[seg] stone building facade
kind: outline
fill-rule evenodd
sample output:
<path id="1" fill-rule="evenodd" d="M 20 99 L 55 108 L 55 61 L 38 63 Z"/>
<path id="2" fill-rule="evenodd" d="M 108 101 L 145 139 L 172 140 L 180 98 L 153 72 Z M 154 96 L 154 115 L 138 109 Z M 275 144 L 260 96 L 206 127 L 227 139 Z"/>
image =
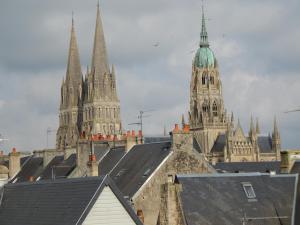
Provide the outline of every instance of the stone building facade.
<path id="1" fill-rule="evenodd" d="M 212 162 L 223 161 L 229 162 L 234 161 L 259 161 L 280 160 L 280 136 L 276 121 L 274 121 L 274 128 L 272 136 L 261 136 L 258 121 L 255 128 L 251 117 L 250 129 L 248 137 L 244 133 L 239 122 L 235 126 L 233 115 L 229 116 L 225 110 L 222 89 L 222 83 L 220 77 L 218 63 L 214 54 L 209 45 L 204 13 L 202 13 L 202 27 L 200 37 L 200 45 L 193 60 L 192 69 L 192 73 L 190 85 L 190 99 L 189 122 L 193 134 L 201 148 L 201 151 L 206 154 L 207 158 Z"/>
<path id="2" fill-rule="evenodd" d="M 109 66 L 103 29 L 100 13 L 99 4 L 97 10 L 97 14 L 91 68 L 87 70 L 85 77 L 83 77 L 81 67 L 74 26 L 74 22 L 72 21 L 71 35 L 67 68 L 66 77 L 62 82 L 61 91 L 60 111 L 59 116 L 59 127 L 57 131 L 56 145 L 58 149 L 69 147 L 75 147 L 80 135 L 89 136 L 93 134 L 110 135 L 120 135 L 122 131 L 120 112 L 120 103 L 117 95 L 116 86 L 116 76 L 114 66 Z"/>
<path id="3" fill-rule="evenodd" d="M 215 169 L 207 162 L 204 154 L 198 152 L 195 148 L 193 135 L 190 131 L 187 124 L 184 129 L 179 129 L 177 125 L 172 132 L 172 150 L 170 155 L 157 167 L 155 171 L 144 184 L 135 194 L 132 198 L 133 205 L 136 210 L 142 210 L 144 214 L 144 224 L 149 225 L 156 225 L 159 217 L 159 210 L 163 203 L 161 203 L 161 193 L 165 193 L 163 185 L 167 182 L 170 177 L 173 177 L 177 174 L 193 174 L 212 173 L 216 173 Z M 172 217 L 177 215 L 169 215 Z"/>

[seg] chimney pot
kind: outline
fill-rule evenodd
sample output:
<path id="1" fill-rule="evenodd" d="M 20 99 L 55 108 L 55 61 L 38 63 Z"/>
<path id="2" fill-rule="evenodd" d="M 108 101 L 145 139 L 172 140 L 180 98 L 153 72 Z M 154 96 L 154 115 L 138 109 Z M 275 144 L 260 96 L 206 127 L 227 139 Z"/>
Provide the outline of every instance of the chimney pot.
<path id="1" fill-rule="evenodd" d="M 91 162 L 95 162 L 96 160 L 96 155 L 95 154 L 91 154 L 90 156 L 90 160 Z"/>
<path id="2" fill-rule="evenodd" d="M 179 130 L 179 128 L 178 124 L 175 124 L 175 127 L 173 131 L 176 132 L 180 131 Z"/>
<path id="3" fill-rule="evenodd" d="M 144 136 L 142 134 L 142 131 L 140 129 L 138 132 L 138 136 L 140 137 Z"/>
<path id="4" fill-rule="evenodd" d="M 130 131 L 127 131 L 127 137 L 131 136 L 130 135 Z"/>
<path id="5" fill-rule="evenodd" d="M 0 151 L 0 156 L 3 156 L 3 151 Z"/>
<path id="6" fill-rule="evenodd" d="M 15 147 L 14 149 L 13 147 L 12 152 L 12 153 L 16 153 L 17 152 Z"/>
<path id="7" fill-rule="evenodd" d="M 135 132 L 136 131 L 132 130 L 132 137 L 135 137 Z"/>
<path id="8" fill-rule="evenodd" d="M 189 132 L 190 131 L 190 127 L 187 123 L 186 125 L 185 123 L 183 131 L 185 132 Z"/>

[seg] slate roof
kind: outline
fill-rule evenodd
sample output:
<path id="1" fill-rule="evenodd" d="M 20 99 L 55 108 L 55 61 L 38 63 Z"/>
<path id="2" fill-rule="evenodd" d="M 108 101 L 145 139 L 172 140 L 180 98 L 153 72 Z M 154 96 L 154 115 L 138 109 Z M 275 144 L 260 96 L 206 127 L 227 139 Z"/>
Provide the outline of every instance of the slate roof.
<path id="1" fill-rule="evenodd" d="M 171 150 L 171 142 L 159 142 L 161 143 L 156 143 L 136 145 L 123 157 L 110 174 L 111 178 L 113 179 L 117 186 L 125 196 L 132 197 L 158 167 L 166 157 L 170 154 Z"/>
<path id="2" fill-rule="evenodd" d="M 296 206 L 296 213 L 295 224 L 300 224 L 300 180 L 298 180 L 297 198 L 296 203 L 297 201 Z M 299 174 L 300 172 L 300 160 L 295 160 L 295 161 L 291 169 L 290 173 L 293 174 Z"/>
<path id="3" fill-rule="evenodd" d="M 171 137 L 169 136 L 147 136 L 145 137 L 144 138 L 144 143 L 147 144 L 151 143 L 164 142 L 171 141 Z"/>
<path id="4" fill-rule="evenodd" d="M 300 173 L 300 160 L 295 160 L 295 161 L 291 169 L 290 173 L 293 174 Z"/>
<path id="5" fill-rule="evenodd" d="M 219 153 L 223 152 L 226 142 L 226 135 L 224 134 L 220 134 L 217 138 L 211 150 L 211 152 L 215 153 Z"/>
<path id="6" fill-rule="evenodd" d="M 94 152 L 96 156 L 97 161 L 101 160 L 110 149 L 109 145 L 107 144 L 94 144 Z"/>
<path id="7" fill-rule="evenodd" d="M 195 139 L 197 138 L 193 138 L 193 147 L 197 152 L 202 153 L 202 150 L 197 140 Z"/>
<path id="8" fill-rule="evenodd" d="M 177 176 L 176 180 L 182 185 L 182 190 L 179 195 L 183 214 L 187 225 L 196 225 L 200 224 L 213 225 L 233 225 L 243 224 L 242 220 L 246 215 L 247 219 L 246 224 L 257 225 L 292 225 L 293 212 L 295 205 L 295 189 L 297 186 L 298 175 L 277 175 L 271 176 L 267 174 L 254 173 L 250 174 L 227 174 L 195 175 L 187 175 Z M 248 199 L 243 187 L 244 182 L 252 185 L 256 197 L 252 199 Z M 268 217 L 277 217 L 272 219 L 248 219 L 253 217 L 257 218 Z M 278 217 L 288 217 L 279 219 Z"/>
<path id="9" fill-rule="evenodd" d="M 1 205 L 0 206 L 0 217 L 1 225 L 52 225 L 56 224 L 63 225 L 69 225 L 82 224 L 89 212 L 105 186 L 109 186 L 132 218 L 137 224 L 142 225 L 130 206 L 126 203 L 121 194 L 109 177 L 91 177 L 89 178 L 84 178 L 66 179 L 42 181 L 30 183 L 26 182 L 15 184 L 9 184 L 4 186 L 4 192 Z"/>
<path id="10" fill-rule="evenodd" d="M 20 158 L 20 162 L 21 166 L 25 164 L 24 163 L 32 156 L 25 156 Z M 9 160 L 1 160 L 0 163 L 0 165 L 3 165 L 7 167 L 8 169 L 9 167 Z"/>
<path id="11" fill-rule="evenodd" d="M 263 162 L 224 162 L 216 163 L 216 164 L 212 166 L 220 173 L 232 173 L 251 172 L 255 172 L 268 173 L 272 171 L 275 171 L 276 173 L 280 173 L 280 161 L 265 161 Z"/>
<path id="12" fill-rule="evenodd" d="M 30 177 L 36 178 L 41 174 L 43 167 L 43 158 L 41 157 L 37 157 L 31 156 L 29 157 L 25 157 L 21 159 L 21 163 L 22 165 L 20 170 L 18 173 L 10 182 L 14 183 L 17 182 L 23 182 L 28 181 Z"/>
<path id="13" fill-rule="evenodd" d="M 71 154 L 68 159 L 64 160 L 64 156 L 57 156 L 52 159 L 48 164 L 42 173 L 41 172 L 40 178 L 41 180 L 48 179 L 52 179 L 52 172 L 55 177 L 55 179 L 64 178 L 65 178 L 73 171 L 76 166 L 76 154 Z"/>
<path id="14" fill-rule="evenodd" d="M 126 153 L 125 148 L 126 147 L 119 147 L 115 148 L 112 148 L 103 158 L 99 164 L 99 175 L 105 175 L 110 173 L 110 172 L 113 168 L 121 159 L 125 154 Z"/>
<path id="15" fill-rule="evenodd" d="M 271 137 L 267 136 L 258 136 L 257 138 L 257 142 L 261 153 L 270 153 L 275 152 L 272 149 L 272 141 Z"/>

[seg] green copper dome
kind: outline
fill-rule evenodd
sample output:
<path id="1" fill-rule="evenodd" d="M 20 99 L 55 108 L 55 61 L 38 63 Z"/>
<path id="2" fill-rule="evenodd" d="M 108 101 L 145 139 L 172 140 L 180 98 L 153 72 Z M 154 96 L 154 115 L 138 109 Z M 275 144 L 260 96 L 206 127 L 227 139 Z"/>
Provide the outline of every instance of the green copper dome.
<path id="1" fill-rule="evenodd" d="M 213 53 L 211 49 L 210 48 L 205 46 L 206 47 L 200 47 L 197 52 L 195 58 L 195 62 L 194 62 L 196 67 L 201 68 L 207 68 L 212 67 L 212 68 L 216 67 L 216 61 Z"/>
<path id="2" fill-rule="evenodd" d="M 202 8 L 202 26 L 200 36 L 200 47 L 197 51 L 194 62 L 195 66 L 199 68 L 213 68 L 217 67 L 217 62 L 215 57 L 212 51 L 209 47 L 208 36 L 206 27 L 205 23 L 205 19 L 203 7 Z"/>

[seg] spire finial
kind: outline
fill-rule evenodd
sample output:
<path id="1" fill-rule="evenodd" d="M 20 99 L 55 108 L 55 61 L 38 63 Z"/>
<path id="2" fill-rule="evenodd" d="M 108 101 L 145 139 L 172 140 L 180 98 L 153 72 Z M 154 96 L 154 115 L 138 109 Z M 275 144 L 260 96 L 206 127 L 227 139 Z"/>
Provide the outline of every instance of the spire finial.
<path id="1" fill-rule="evenodd" d="M 72 27 L 74 27 L 74 11 L 72 11 Z"/>
<path id="2" fill-rule="evenodd" d="M 203 0 L 202 3 L 202 24 L 200 36 L 200 47 L 208 47 L 209 45 L 208 40 L 208 36 L 206 28 L 205 20 L 205 16 L 204 11 Z"/>

